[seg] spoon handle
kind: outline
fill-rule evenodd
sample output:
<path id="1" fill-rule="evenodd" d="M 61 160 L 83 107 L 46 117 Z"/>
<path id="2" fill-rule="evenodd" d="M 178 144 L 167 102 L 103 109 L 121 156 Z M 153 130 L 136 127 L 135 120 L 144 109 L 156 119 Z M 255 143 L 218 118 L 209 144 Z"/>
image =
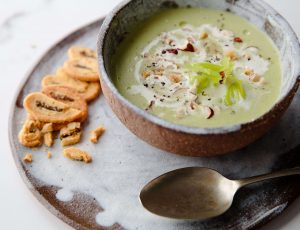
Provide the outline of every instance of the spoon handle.
<path id="1" fill-rule="evenodd" d="M 238 180 L 237 181 L 240 187 L 254 183 L 266 180 L 280 177 L 284 177 L 287 176 L 300 174 L 300 167 L 296 167 L 294 168 L 286 169 L 279 171 L 267 174 L 256 176 L 244 179 Z"/>

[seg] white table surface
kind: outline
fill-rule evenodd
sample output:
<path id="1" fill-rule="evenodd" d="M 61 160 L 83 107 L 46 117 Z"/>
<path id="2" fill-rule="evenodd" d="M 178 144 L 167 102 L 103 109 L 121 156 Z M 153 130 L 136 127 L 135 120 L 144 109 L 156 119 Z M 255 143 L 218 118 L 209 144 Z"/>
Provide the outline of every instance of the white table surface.
<path id="1" fill-rule="evenodd" d="M 108 13 L 120 0 L 24 0 L 0 0 L 0 78 L 2 82 L 0 84 L 0 103 L 1 107 L 0 118 L 0 154 L 1 158 L 0 163 L 0 229 L 7 229 L 11 230 L 18 229 L 27 230 L 39 229 L 48 230 L 59 229 L 63 230 L 72 229 L 49 212 L 40 204 L 27 188 L 19 175 L 11 154 L 8 139 L 8 121 L 11 102 L 21 80 L 26 73 L 49 47 L 59 39 L 79 27 Z M 300 229 L 300 199 L 298 199 L 279 217 L 263 228 L 264 230 L 283 229 L 295 230 Z M 299 36 L 300 34 L 300 23 L 299 18 L 300 0 L 266 0 L 270 4 L 282 14 L 291 24 Z"/>

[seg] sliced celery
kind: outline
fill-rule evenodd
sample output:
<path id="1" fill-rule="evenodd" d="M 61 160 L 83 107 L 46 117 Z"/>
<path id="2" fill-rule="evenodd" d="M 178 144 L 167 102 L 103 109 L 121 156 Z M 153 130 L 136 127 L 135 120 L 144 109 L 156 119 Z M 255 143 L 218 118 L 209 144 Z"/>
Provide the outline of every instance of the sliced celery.
<path id="1" fill-rule="evenodd" d="M 198 75 L 189 78 L 194 85 L 196 81 L 197 92 L 200 93 L 204 90 L 211 84 L 217 87 L 221 82 L 226 85 L 227 89 L 226 93 L 224 96 L 224 101 L 226 105 L 231 106 L 235 103 L 242 99 L 246 99 L 246 94 L 242 83 L 233 73 L 234 67 L 234 63 L 228 57 L 224 57 L 219 64 L 214 64 L 206 62 L 200 63 L 195 63 L 187 65 L 186 64 L 186 68 L 192 72 L 196 72 Z"/>

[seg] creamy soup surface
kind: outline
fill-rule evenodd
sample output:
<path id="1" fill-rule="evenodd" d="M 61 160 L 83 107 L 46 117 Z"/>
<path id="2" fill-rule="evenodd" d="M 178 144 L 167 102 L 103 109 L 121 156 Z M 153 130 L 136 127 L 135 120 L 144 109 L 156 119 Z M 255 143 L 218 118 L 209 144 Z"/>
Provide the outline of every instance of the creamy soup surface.
<path id="1" fill-rule="evenodd" d="M 114 67 L 114 82 L 120 93 L 126 98 L 137 106 L 165 120 L 178 124 L 195 127 L 218 127 L 249 122 L 269 111 L 276 101 L 280 92 L 282 74 L 279 53 L 276 47 L 268 36 L 244 19 L 231 13 L 201 8 L 180 8 L 163 11 L 143 23 L 133 32 L 122 43 L 113 59 Z"/>

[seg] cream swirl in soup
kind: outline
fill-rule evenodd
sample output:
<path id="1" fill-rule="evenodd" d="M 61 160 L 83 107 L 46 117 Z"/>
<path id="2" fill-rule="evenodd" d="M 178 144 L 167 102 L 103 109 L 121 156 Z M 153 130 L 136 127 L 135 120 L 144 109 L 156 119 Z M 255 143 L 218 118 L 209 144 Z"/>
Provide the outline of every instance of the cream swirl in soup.
<path id="1" fill-rule="evenodd" d="M 241 106 L 248 110 L 253 102 L 254 104 L 256 95 L 251 92 L 251 87 L 261 89 L 267 84 L 263 76 L 268 71 L 269 61 L 260 56 L 259 52 L 259 48 L 251 46 L 243 41 L 241 37 L 236 37 L 232 31 L 226 30 L 207 24 L 197 27 L 187 25 L 178 29 L 163 33 L 147 45 L 141 54 L 142 59 L 137 62 L 135 67 L 134 76 L 139 84 L 132 86 L 131 93 L 136 94 L 140 94 L 149 101 L 149 106 L 157 106 L 173 108 L 179 118 L 195 113 L 199 113 L 209 119 L 228 107 L 236 107 Z M 230 80 L 230 76 L 233 82 L 225 83 Z M 234 90 L 233 87 L 241 87 Z"/>

